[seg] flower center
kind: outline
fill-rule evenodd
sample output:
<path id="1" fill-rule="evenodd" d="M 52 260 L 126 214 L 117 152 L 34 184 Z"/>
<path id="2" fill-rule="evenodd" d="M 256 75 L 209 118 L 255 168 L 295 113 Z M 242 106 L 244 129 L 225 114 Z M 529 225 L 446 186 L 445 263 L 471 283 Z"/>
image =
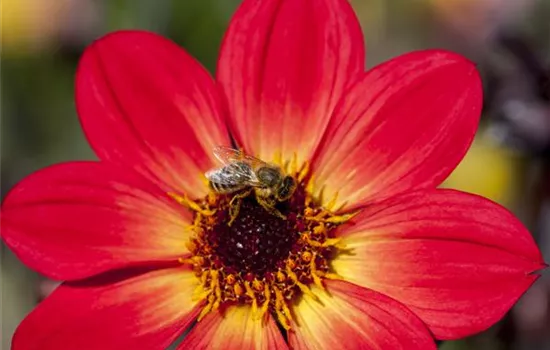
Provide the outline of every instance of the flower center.
<path id="1" fill-rule="evenodd" d="M 249 304 L 252 308 L 252 313 L 259 318 L 270 312 L 286 330 L 290 329 L 291 317 L 289 306 L 301 292 L 314 296 L 308 286 L 313 283 L 323 289 L 322 278 L 338 278 L 330 269 L 330 260 L 337 250 L 343 247 L 337 238 L 330 236 L 334 228 L 350 219 L 354 214 L 336 215 L 318 205 L 303 181 L 307 171 L 302 169 L 293 173 L 298 185 L 291 198 L 276 205 L 279 216 L 258 203 L 253 191 L 246 190 L 228 195 L 220 195 L 213 192 L 201 201 L 193 201 L 173 194 L 175 199 L 195 212 L 194 222 L 191 228 L 194 233 L 187 244 L 192 256 L 186 259 L 180 259 L 182 263 L 191 264 L 200 284 L 193 298 L 206 301 L 198 320 L 226 303 Z M 235 197 L 239 198 L 238 214 L 234 216 Z"/>
<path id="2" fill-rule="evenodd" d="M 217 222 L 213 228 L 207 231 L 206 239 L 223 265 L 230 269 L 251 273 L 257 276 L 263 276 L 272 270 L 274 266 L 280 265 L 288 256 L 292 248 L 297 242 L 300 236 L 296 226 L 296 220 L 286 220 L 271 214 L 261 207 L 252 195 L 242 201 L 240 213 L 230 227 L 225 220 Z M 295 209 L 288 204 L 285 208 L 280 208 L 281 213 L 294 217 Z"/>

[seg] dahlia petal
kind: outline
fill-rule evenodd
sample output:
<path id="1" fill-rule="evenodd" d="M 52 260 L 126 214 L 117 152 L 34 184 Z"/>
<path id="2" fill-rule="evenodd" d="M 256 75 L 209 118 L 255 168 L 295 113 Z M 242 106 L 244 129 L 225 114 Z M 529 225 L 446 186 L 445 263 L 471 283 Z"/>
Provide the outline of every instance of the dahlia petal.
<path id="1" fill-rule="evenodd" d="M 348 81 L 364 70 L 364 44 L 361 29 L 353 11 L 347 0 L 301 0 L 295 1 L 273 0 L 244 0 L 231 22 L 223 42 L 218 64 L 217 77 L 228 100 L 231 129 L 241 147 L 262 159 L 271 160 L 276 154 L 281 156 L 283 161 L 292 158 L 295 151 L 299 162 L 310 159 L 318 144 L 334 107 L 341 96 Z"/>
<path id="2" fill-rule="evenodd" d="M 296 317 L 296 327 L 289 334 L 289 343 L 292 348 L 297 350 L 306 349 L 404 349 L 410 350 L 419 349 L 436 349 L 435 343 L 425 324 L 403 305 L 385 295 L 342 281 L 325 281 L 328 293 L 320 292 L 316 293 L 320 300 L 317 301 L 306 295 L 294 309 Z"/>
<path id="3" fill-rule="evenodd" d="M 354 218 L 355 224 L 341 227 L 336 235 L 343 237 L 349 253 L 340 254 L 333 262 L 334 270 L 346 280 L 387 295 L 405 304 L 427 324 L 434 335 L 440 339 L 454 339 L 463 337 L 485 330 L 499 320 L 539 276 L 532 273 L 544 267 L 541 254 L 528 231 L 512 214 L 502 207 L 481 197 L 451 190 L 427 190 L 404 195 L 369 207 Z"/>
<path id="4" fill-rule="evenodd" d="M 98 157 L 133 169 L 162 186 L 165 191 L 182 191 L 193 197 L 201 197 L 207 193 L 207 187 L 200 175 L 216 164 L 211 152 L 214 146 L 229 143 L 228 135 L 222 120 L 219 94 L 213 80 L 205 69 L 187 53 L 171 41 L 155 34 L 141 31 L 122 31 L 107 35 L 92 44 L 82 56 L 76 78 L 76 104 L 85 134 Z"/>
<path id="5" fill-rule="evenodd" d="M 173 261 L 189 252 L 185 246 L 186 236 L 185 228 L 191 221 L 190 214 L 150 182 L 130 172 L 121 170 L 110 164 L 93 162 L 72 162 L 48 167 L 27 177 L 11 190 L 2 204 L 2 239 L 27 266 L 55 280 L 69 280 L 83 278 L 112 269 L 143 262 L 164 261 Z"/>
<path id="6" fill-rule="evenodd" d="M 199 322 L 184 339 L 177 349 L 179 350 L 190 349 L 213 349 L 242 350 L 281 349 L 288 349 L 283 337 L 276 325 L 272 317 L 268 314 L 266 315 L 267 319 L 255 319 L 250 306 L 231 306 L 221 312 L 212 312 Z"/>
<path id="7" fill-rule="evenodd" d="M 179 267 L 149 272 L 141 275 L 116 282 L 100 278 L 61 285 L 47 298 L 38 305 L 21 323 L 15 333 L 12 343 L 12 350 L 105 349 L 166 349 L 196 318 L 201 309 L 190 300 L 197 279 L 192 272 Z"/>
<path id="8" fill-rule="evenodd" d="M 460 162 L 472 141 L 478 125 L 482 102 L 482 91 L 480 79 L 474 65 L 458 55 L 446 51 L 426 50 L 400 56 L 370 70 L 351 88 L 337 106 L 317 157 L 314 161 L 314 186 L 318 195 L 324 186 L 325 200 L 331 200 L 332 194 L 338 193 L 337 207 L 356 208 L 370 202 L 413 189 L 433 188 L 440 184 Z"/>

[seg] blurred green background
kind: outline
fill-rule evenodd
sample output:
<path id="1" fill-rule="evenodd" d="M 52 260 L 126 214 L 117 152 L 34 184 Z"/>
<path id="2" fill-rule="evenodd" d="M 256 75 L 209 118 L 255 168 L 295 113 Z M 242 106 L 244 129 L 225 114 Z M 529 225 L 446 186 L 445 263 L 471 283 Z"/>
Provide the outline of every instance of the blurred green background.
<path id="1" fill-rule="evenodd" d="M 484 195 L 512 209 L 532 231 L 540 245 L 546 260 L 550 261 L 550 8 L 550 0 L 351 0 L 361 22 L 367 45 L 367 67 L 410 50 L 439 47 L 454 50 L 474 60 L 482 73 L 485 90 L 485 105 L 482 125 L 475 142 L 467 157 L 444 185 Z M 213 72 L 221 39 L 230 18 L 240 0 L 4 0 L 1 4 L 2 55 L 1 68 L 1 189 L 2 197 L 21 178 L 45 166 L 62 161 L 94 158 L 79 126 L 73 100 L 73 78 L 80 54 L 91 41 L 110 31 L 126 28 L 148 29 L 165 35 L 181 45 Z M 550 281 L 546 273 L 503 321 L 484 334 L 461 341 L 443 343 L 441 349 L 550 349 Z M 1 263 L 2 280 L 1 329 L 2 349 L 8 349 L 10 339 L 18 323 L 55 285 L 23 267 L 3 245 Z"/>

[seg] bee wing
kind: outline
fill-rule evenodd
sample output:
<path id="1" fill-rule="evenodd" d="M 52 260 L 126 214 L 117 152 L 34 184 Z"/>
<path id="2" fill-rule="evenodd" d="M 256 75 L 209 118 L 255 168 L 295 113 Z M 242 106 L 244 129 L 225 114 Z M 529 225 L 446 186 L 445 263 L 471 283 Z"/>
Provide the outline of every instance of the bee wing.
<path id="1" fill-rule="evenodd" d="M 240 159 L 241 152 L 238 150 L 229 147 L 223 146 L 218 146 L 214 148 L 213 153 L 215 156 L 222 164 L 227 165 L 232 163 Z"/>
<path id="2" fill-rule="evenodd" d="M 250 167 L 245 163 L 231 163 L 221 168 L 211 170 L 205 173 L 205 176 L 211 181 L 220 184 L 233 186 L 237 185 L 246 184 L 251 186 L 255 186 L 260 183 L 255 174 Z"/>
<path id="3" fill-rule="evenodd" d="M 268 164 L 262 160 L 246 154 L 243 151 L 224 146 L 216 146 L 213 152 L 215 156 L 221 163 L 225 165 L 229 165 L 236 162 L 242 162 L 251 165 L 255 169 L 259 166 L 264 166 Z"/>

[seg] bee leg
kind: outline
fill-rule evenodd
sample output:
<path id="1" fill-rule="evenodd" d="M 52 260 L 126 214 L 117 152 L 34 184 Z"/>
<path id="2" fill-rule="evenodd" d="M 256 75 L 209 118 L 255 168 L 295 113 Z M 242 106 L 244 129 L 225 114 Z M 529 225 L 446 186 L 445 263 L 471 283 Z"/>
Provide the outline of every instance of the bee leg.
<path id="1" fill-rule="evenodd" d="M 279 217 L 282 219 L 286 219 L 286 216 L 282 214 L 279 210 L 275 208 L 276 201 L 273 199 L 267 199 L 263 197 L 256 195 L 257 202 L 267 211 L 271 214 L 275 216 Z"/>
<path id="2" fill-rule="evenodd" d="M 229 203 L 229 215 L 230 219 L 227 226 L 231 226 L 232 224 L 236 219 L 240 211 L 240 208 L 242 203 L 242 199 L 250 195 L 251 191 L 251 189 L 250 189 L 243 192 L 237 194 L 233 196 L 233 197 Z"/>
<path id="3" fill-rule="evenodd" d="M 242 200 L 240 199 L 235 201 L 232 200 L 229 209 L 229 215 L 230 219 L 228 223 L 228 226 L 231 226 L 232 224 L 236 219 L 240 211 Z"/>

